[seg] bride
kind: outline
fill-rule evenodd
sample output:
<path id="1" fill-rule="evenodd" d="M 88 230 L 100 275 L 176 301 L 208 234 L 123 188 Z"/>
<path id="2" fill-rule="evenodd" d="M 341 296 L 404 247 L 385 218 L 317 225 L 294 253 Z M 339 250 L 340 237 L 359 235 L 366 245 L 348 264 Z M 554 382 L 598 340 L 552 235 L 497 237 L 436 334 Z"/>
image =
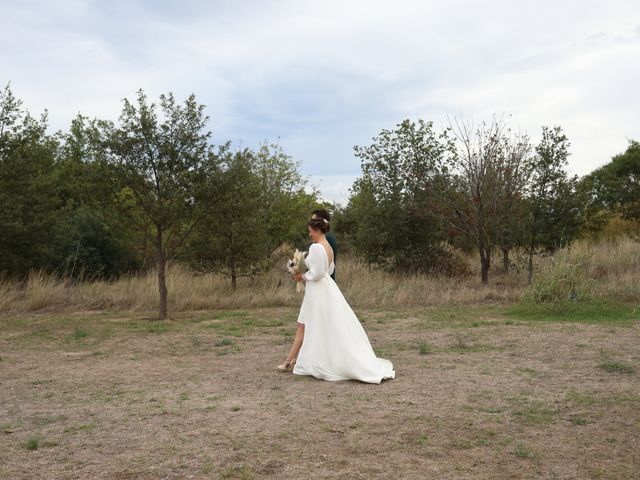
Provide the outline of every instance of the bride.
<path id="1" fill-rule="evenodd" d="M 304 325 L 304 339 L 297 358 L 288 359 L 288 364 L 293 366 L 293 373 L 300 375 L 311 375 L 317 378 L 331 381 L 352 379 L 370 383 L 379 383 L 384 379 L 395 378 L 392 362 L 376 357 L 365 332 L 358 319 L 344 298 L 338 286 L 330 277 L 334 269 L 333 252 L 325 237 L 325 233 L 329 230 L 329 223 L 326 219 L 318 218 L 308 221 L 308 231 L 313 243 L 305 260 L 308 271 L 304 274 L 296 273 L 296 280 L 305 282 L 306 288 L 297 323 Z"/>

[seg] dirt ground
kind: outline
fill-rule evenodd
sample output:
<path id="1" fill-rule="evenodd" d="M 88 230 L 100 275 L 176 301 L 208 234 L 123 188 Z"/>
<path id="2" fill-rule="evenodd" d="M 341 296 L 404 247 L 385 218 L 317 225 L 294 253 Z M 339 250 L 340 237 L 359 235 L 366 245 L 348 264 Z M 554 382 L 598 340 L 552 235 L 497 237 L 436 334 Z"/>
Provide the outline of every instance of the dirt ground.
<path id="1" fill-rule="evenodd" d="M 640 324 L 636 322 L 599 324 L 525 321 L 508 317 L 499 306 L 404 311 L 357 310 L 378 354 L 393 361 L 398 378 L 375 386 L 356 382 L 328 382 L 276 372 L 291 342 L 295 312 L 290 309 L 194 312 L 163 322 L 121 313 L 87 312 L 70 315 L 50 314 L 0 318 L 0 478 L 87 479 L 277 478 L 396 479 L 625 479 L 640 478 Z"/>

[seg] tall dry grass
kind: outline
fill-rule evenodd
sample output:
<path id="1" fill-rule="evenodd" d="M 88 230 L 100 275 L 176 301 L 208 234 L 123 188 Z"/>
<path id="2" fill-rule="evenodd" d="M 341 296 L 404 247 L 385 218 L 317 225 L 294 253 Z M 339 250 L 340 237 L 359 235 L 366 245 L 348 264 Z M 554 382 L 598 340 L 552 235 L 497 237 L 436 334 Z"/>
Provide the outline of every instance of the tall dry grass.
<path id="1" fill-rule="evenodd" d="M 577 287 L 570 282 L 583 279 L 583 284 L 590 283 L 588 295 L 601 299 L 629 302 L 640 301 L 640 243 L 628 238 L 595 243 L 585 241 L 575 242 L 570 248 L 560 251 L 552 258 L 538 258 L 536 268 L 536 282 L 528 289 L 525 269 L 520 269 L 508 274 L 501 274 L 498 267 L 493 268 L 489 286 L 481 286 L 478 274 L 464 278 L 451 278 L 422 275 L 394 274 L 375 270 L 355 258 L 339 258 L 337 272 L 338 283 L 351 306 L 363 308 L 397 308 L 488 303 L 510 303 L 519 301 L 526 291 L 529 296 L 532 289 L 554 282 L 552 286 L 562 297 Z M 31 273 L 27 282 L 0 281 L 0 311 L 7 312 L 107 310 L 143 312 L 155 312 L 158 303 L 157 280 L 154 271 L 144 274 L 127 276 L 112 282 L 103 281 L 87 282 L 77 284 L 38 272 Z M 219 274 L 198 274 L 178 264 L 171 264 L 168 269 L 169 309 L 173 312 L 213 309 L 237 309 L 282 306 L 298 307 L 302 297 L 295 292 L 294 285 L 285 269 L 275 268 L 266 274 L 255 278 L 239 278 L 237 291 L 233 291 L 229 279 Z"/>
<path id="2" fill-rule="evenodd" d="M 554 256 L 542 259 L 538 262 L 538 266 L 533 283 L 524 293 L 524 302 L 557 304 L 569 301 L 580 302 L 595 300 L 613 302 L 640 302 L 640 241 L 627 237 L 614 239 L 606 239 L 596 243 L 586 240 L 575 241 L 570 247 L 558 251 Z"/>

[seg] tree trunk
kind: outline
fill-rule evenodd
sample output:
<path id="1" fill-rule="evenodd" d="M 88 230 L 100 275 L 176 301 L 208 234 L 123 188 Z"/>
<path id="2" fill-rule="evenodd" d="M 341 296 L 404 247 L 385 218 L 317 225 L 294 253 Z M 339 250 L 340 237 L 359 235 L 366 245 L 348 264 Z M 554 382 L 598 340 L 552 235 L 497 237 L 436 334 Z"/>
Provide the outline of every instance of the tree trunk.
<path id="1" fill-rule="evenodd" d="M 484 237 L 483 239 L 482 234 L 479 234 L 478 242 L 480 258 L 481 266 L 481 280 L 483 285 L 488 285 L 488 274 L 490 263 L 490 258 L 491 254 L 490 250 L 486 247 Z"/>
<path id="2" fill-rule="evenodd" d="M 158 276 L 158 282 L 160 298 L 159 313 L 159 319 L 166 319 L 167 315 L 167 298 L 166 275 L 166 256 L 162 244 L 162 226 L 157 226 L 157 233 L 155 242 L 156 250 L 156 260 Z"/>
<path id="3" fill-rule="evenodd" d="M 508 273 L 510 268 L 509 248 L 502 248 L 503 258 L 503 265 L 504 273 Z"/>
<path id="4" fill-rule="evenodd" d="M 483 285 L 488 285 L 488 274 L 490 266 L 491 254 L 483 245 L 480 249 L 481 273 L 481 280 Z"/>
<path id="5" fill-rule="evenodd" d="M 532 283 L 533 275 L 533 248 L 531 248 L 529 252 L 528 269 L 528 283 L 530 284 Z"/>
<path id="6" fill-rule="evenodd" d="M 490 256 L 489 258 L 486 254 L 482 256 L 481 257 L 481 274 L 482 282 L 484 285 L 488 285 L 488 275 L 490 264 Z"/>
<path id="7" fill-rule="evenodd" d="M 232 287 L 232 291 L 235 291 L 237 287 L 237 274 L 235 262 L 232 258 L 229 263 L 230 270 L 231 276 Z"/>

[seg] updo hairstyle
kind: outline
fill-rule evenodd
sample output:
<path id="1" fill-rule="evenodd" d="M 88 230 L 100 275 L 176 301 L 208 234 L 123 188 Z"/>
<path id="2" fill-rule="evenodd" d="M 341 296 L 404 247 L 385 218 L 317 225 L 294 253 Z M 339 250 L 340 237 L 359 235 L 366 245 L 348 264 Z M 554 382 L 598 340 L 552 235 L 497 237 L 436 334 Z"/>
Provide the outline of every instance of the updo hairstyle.
<path id="1" fill-rule="evenodd" d="M 330 224 L 328 220 L 323 218 L 317 218 L 309 220 L 308 224 L 309 228 L 310 226 L 313 230 L 320 231 L 323 233 L 327 233 L 330 229 Z"/>

